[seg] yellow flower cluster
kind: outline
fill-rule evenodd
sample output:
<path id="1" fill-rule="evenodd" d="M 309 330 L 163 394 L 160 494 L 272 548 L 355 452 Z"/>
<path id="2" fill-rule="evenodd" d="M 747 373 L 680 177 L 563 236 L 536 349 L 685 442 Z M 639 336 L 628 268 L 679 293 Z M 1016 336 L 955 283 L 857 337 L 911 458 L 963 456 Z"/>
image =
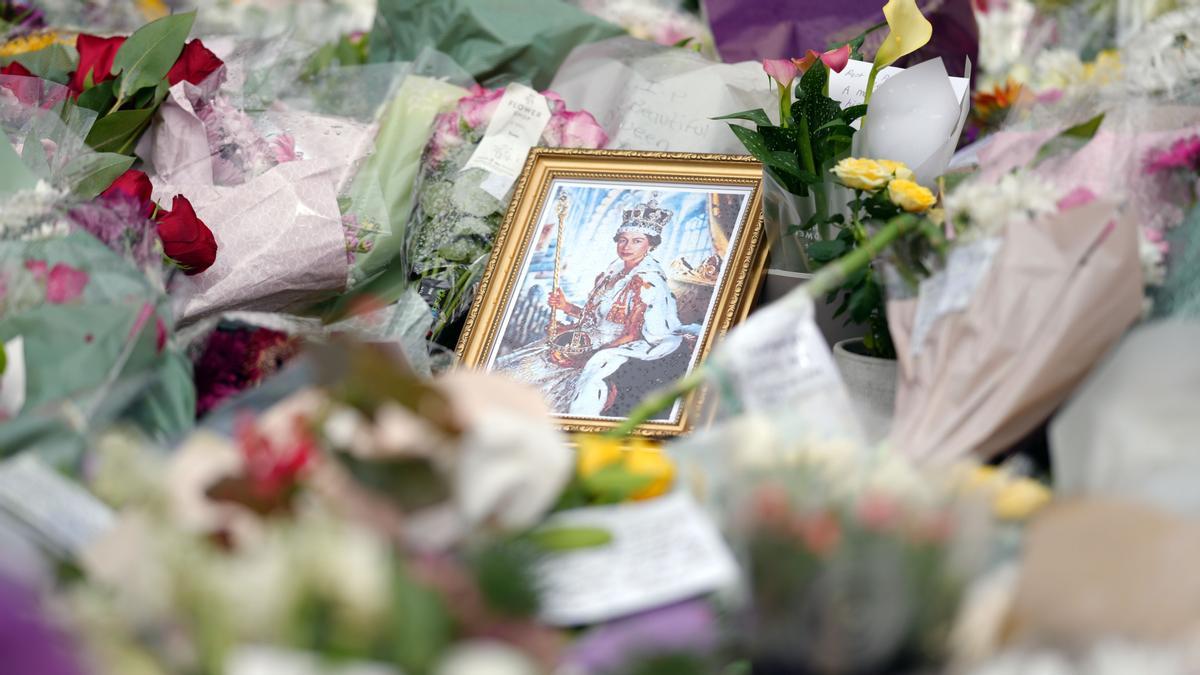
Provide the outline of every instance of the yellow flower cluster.
<path id="1" fill-rule="evenodd" d="M 937 201 L 932 191 L 915 183 L 913 172 L 903 163 L 890 160 L 877 160 L 861 158 L 848 158 L 840 161 L 832 170 L 843 184 L 853 189 L 874 192 L 887 187 L 890 200 L 905 211 L 912 213 L 922 213 L 929 210 Z"/>
<path id="2" fill-rule="evenodd" d="M 14 57 L 44 49 L 54 44 L 59 43 L 70 46 L 74 44 L 75 36 L 71 35 L 65 37 L 54 31 L 47 31 L 18 37 L 0 45 L 0 58 Z"/>
<path id="3" fill-rule="evenodd" d="M 1010 477 L 994 467 L 988 466 L 980 466 L 971 471 L 966 478 L 964 487 L 970 492 L 981 493 L 990 497 L 993 514 L 999 519 L 1011 521 L 1021 521 L 1029 519 L 1053 500 L 1053 493 L 1041 483 L 1031 479 Z"/>
<path id="4" fill-rule="evenodd" d="M 645 500 L 661 496 L 670 490 L 675 480 L 675 465 L 656 442 L 641 438 L 615 439 L 603 436 L 582 434 L 575 437 L 577 445 L 577 472 L 580 477 L 586 478 L 609 466 L 619 466 L 630 474 L 650 479 L 649 483 L 631 496 L 636 500 Z"/>
<path id="5" fill-rule="evenodd" d="M 844 185 L 853 189 L 873 192 L 884 187 L 892 180 L 896 178 L 911 179 L 914 175 L 904 164 L 887 160 L 876 160 L 861 158 L 847 158 L 842 160 L 831 170 Z"/>

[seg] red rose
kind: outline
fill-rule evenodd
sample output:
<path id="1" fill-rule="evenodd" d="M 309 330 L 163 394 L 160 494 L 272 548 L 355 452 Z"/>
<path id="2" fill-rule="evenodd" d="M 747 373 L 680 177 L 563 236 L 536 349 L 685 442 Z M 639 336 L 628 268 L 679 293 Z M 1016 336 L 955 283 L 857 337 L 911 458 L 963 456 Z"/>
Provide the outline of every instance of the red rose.
<path id="1" fill-rule="evenodd" d="M 206 48 L 200 40 L 196 39 L 188 42 L 177 60 L 168 73 L 167 78 L 169 83 L 172 87 L 183 80 L 195 85 L 199 85 L 220 68 L 224 66 L 223 62 L 212 52 Z"/>
<path id="2" fill-rule="evenodd" d="M 39 79 L 19 62 L 15 61 L 0 69 L 0 75 L 35 79 L 15 80 L 7 80 L 1 86 L 11 92 L 22 105 L 31 106 L 38 105 L 40 101 L 42 85 Z"/>
<path id="3" fill-rule="evenodd" d="M 171 211 L 161 211 L 156 219 L 159 234 L 166 255 L 184 268 L 186 274 L 191 275 L 203 272 L 214 263 L 217 251 L 217 244 L 209 228 L 199 219 L 187 198 L 178 194 L 174 198 Z"/>
<path id="4" fill-rule="evenodd" d="M 112 67 L 116 54 L 125 41 L 125 37 L 104 38 L 81 33 L 76 40 L 76 48 L 79 54 L 79 63 L 77 69 L 71 75 L 68 87 L 76 96 L 85 90 L 84 83 L 91 72 L 92 85 L 96 85 L 112 78 Z"/>
<path id="5" fill-rule="evenodd" d="M 33 73 L 26 69 L 19 61 L 14 61 L 0 69 L 0 75 L 9 75 L 27 77 L 34 77 Z"/>
<path id="6" fill-rule="evenodd" d="M 152 200 L 152 185 L 147 175 L 139 170 L 129 169 L 118 178 L 100 195 L 100 199 L 111 200 L 124 200 L 136 202 L 140 206 L 140 210 L 147 219 L 153 214 L 154 204 Z"/>

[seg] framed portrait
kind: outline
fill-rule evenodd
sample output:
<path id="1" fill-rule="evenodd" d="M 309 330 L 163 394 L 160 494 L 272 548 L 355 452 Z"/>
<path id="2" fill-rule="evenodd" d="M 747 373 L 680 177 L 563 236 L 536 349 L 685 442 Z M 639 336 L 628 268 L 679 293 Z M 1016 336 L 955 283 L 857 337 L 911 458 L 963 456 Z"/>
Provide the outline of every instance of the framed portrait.
<path id="1" fill-rule="evenodd" d="M 571 431 L 602 431 L 620 424 L 638 403 L 648 394 L 693 371 L 706 357 L 717 339 L 747 315 L 765 266 L 766 245 L 761 222 L 761 165 L 750 157 L 625 151 L 534 149 L 526 162 L 457 347 L 463 365 L 500 373 L 541 390 L 561 426 Z M 703 406 L 703 389 L 682 400 L 636 430 L 640 435 L 674 436 L 692 429 Z"/>

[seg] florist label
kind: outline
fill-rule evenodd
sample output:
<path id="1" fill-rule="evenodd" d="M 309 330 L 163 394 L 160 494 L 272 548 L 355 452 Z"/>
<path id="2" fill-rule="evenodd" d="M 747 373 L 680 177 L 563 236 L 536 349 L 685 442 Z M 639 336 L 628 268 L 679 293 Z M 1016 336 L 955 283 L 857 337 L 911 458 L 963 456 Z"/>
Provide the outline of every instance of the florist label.
<path id="1" fill-rule="evenodd" d="M 498 199 L 503 199 L 522 169 L 530 148 L 537 144 L 551 116 L 546 99 L 535 91 L 520 84 L 510 84 L 506 89 L 479 145 L 462 169 L 481 168 L 491 174 L 480 186 Z"/>
<path id="2" fill-rule="evenodd" d="M 541 570 L 544 591 L 542 619 L 551 624 L 567 626 L 595 623 L 650 609 L 725 588 L 736 582 L 737 568 L 732 555 L 714 525 L 686 492 L 678 492 L 652 501 L 579 509 L 562 513 L 549 520 L 549 526 L 602 528 L 610 533 L 613 541 L 604 546 L 567 552 L 548 557 Z"/>

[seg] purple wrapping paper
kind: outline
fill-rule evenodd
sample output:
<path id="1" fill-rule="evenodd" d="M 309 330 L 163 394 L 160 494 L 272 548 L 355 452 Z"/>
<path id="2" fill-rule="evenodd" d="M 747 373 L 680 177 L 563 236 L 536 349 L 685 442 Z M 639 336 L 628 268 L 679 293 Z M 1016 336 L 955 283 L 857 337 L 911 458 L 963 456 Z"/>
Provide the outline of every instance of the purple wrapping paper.
<path id="1" fill-rule="evenodd" d="M 702 0 L 714 36 L 717 50 L 725 62 L 758 61 L 768 58 L 801 57 L 808 49 L 823 50 L 830 42 L 848 40 L 883 19 L 883 0 Z M 964 55 L 977 62 L 978 34 L 969 0 L 919 0 L 918 4 L 933 26 L 933 38 L 930 44 L 897 64 L 918 63 L 938 56 L 942 56 L 950 76 L 962 76 Z M 874 32 L 863 46 L 864 53 L 871 57 L 888 31 L 884 29 Z"/>

